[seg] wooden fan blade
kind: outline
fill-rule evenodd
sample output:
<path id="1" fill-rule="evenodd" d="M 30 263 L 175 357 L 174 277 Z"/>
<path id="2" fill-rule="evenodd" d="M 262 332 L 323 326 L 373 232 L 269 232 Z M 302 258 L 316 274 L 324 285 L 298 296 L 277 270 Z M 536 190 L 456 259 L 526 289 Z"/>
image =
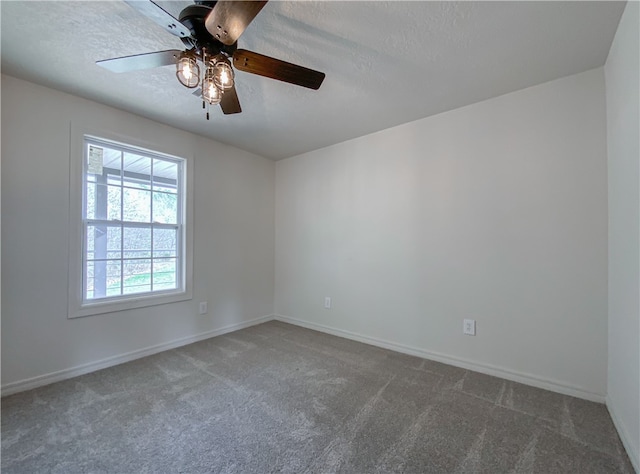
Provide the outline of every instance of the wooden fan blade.
<path id="1" fill-rule="evenodd" d="M 218 0 L 211 12 L 207 17 L 205 21 L 205 25 L 208 32 L 215 38 L 226 45 L 233 45 L 251 22 L 268 1 L 246 1 Z"/>
<path id="2" fill-rule="evenodd" d="M 165 10 L 151 0 L 139 1 L 141 0 L 124 0 L 127 4 L 149 18 L 170 33 L 178 37 L 191 37 L 191 31 L 178 20 Z"/>
<path id="3" fill-rule="evenodd" d="M 236 90 L 234 85 L 231 89 L 225 90 L 222 96 L 222 99 L 220 103 L 220 107 L 225 115 L 238 113 L 242 112 Z"/>
<path id="4" fill-rule="evenodd" d="M 178 50 L 166 50 L 156 52 L 134 55 L 123 57 L 97 61 L 96 64 L 113 72 L 118 73 L 147 69 L 175 64 L 182 51 Z"/>
<path id="5" fill-rule="evenodd" d="M 278 80 L 316 90 L 320 87 L 325 77 L 324 73 L 293 64 L 246 50 L 238 49 L 233 56 L 233 64 L 238 70 Z"/>

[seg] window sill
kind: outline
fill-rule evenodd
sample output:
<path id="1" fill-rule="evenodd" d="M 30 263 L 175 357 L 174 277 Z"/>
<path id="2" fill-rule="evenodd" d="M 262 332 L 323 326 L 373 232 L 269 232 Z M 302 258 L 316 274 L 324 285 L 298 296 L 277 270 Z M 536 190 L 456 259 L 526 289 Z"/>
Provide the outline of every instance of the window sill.
<path id="1" fill-rule="evenodd" d="M 134 296 L 116 301 L 107 301 L 92 303 L 87 303 L 80 305 L 76 308 L 70 308 L 68 318 L 70 319 L 122 311 L 183 301 L 192 299 L 191 291 L 181 291 L 179 292 L 167 293 L 160 295 Z"/>

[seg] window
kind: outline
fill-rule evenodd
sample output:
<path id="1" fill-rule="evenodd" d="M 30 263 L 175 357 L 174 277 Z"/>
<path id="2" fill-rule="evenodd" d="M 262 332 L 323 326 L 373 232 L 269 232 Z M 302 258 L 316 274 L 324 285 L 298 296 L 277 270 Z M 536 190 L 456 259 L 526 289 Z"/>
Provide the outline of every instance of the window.
<path id="1" fill-rule="evenodd" d="M 76 286 L 76 308 L 70 308 L 70 317 L 101 313 L 186 299 L 190 297 L 187 291 L 187 270 L 188 265 L 186 216 L 187 212 L 186 169 L 187 163 L 185 159 L 100 138 L 84 135 L 82 141 L 81 192 L 75 195 L 81 198 L 81 227 L 78 237 L 79 245 L 69 249 L 79 255 L 76 278 L 70 278 L 70 282 Z"/>

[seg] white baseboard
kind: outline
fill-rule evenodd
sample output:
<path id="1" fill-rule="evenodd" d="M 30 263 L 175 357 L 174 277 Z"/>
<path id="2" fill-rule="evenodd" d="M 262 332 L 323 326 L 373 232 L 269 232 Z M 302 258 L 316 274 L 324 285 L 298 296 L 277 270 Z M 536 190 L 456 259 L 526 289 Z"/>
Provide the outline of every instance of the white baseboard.
<path id="1" fill-rule="evenodd" d="M 232 332 L 248 327 L 270 321 L 274 319 L 274 314 L 265 316 L 190 336 L 185 337 L 111 357 L 66 369 L 2 385 L 1 390 L 1 396 L 6 396 L 75 377 L 106 368 L 165 351 L 213 337 Z"/>
<path id="2" fill-rule="evenodd" d="M 368 344 L 402 353 L 451 365 L 513 381 L 563 394 L 600 403 L 605 403 L 605 395 L 588 391 L 565 383 L 503 368 L 457 357 L 430 351 L 372 337 L 367 336 L 357 333 L 281 315 L 275 315 L 274 319 L 280 321 Z"/>
<path id="3" fill-rule="evenodd" d="M 640 473 L 640 446 L 634 446 L 629 435 L 627 430 L 624 425 L 622 425 L 613 403 L 609 396 L 606 397 L 606 405 L 624 447 L 637 474 Z"/>
<path id="4" fill-rule="evenodd" d="M 323 325 L 281 315 L 267 315 L 262 317 L 175 340 L 78 366 L 6 384 L 1 387 L 1 395 L 5 396 L 46 385 L 137 359 L 213 337 L 238 330 L 275 319 L 284 322 L 380 347 L 398 352 L 444 363 L 533 386 L 592 401 L 605 403 L 605 396 L 555 381 L 494 366 L 409 346 Z"/>

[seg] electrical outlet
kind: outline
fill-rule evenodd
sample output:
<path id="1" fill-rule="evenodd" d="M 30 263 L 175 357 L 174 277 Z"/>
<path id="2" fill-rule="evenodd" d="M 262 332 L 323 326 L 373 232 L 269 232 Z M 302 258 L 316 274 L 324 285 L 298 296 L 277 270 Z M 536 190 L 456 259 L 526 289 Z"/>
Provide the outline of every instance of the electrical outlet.
<path id="1" fill-rule="evenodd" d="M 324 308 L 326 309 L 330 309 L 331 307 L 331 297 L 325 297 L 324 302 Z"/>
<path id="2" fill-rule="evenodd" d="M 476 321 L 471 319 L 464 319 L 463 322 L 463 334 L 468 335 L 475 336 L 476 334 Z"/>
<path id="3" fill-rule="evenodd" d="M 200 315 L 204 315 L 207 314 L 208 310 L 208 304 L 205 300 L 205 302 L 200 302 L 199 305 L 199 313 Z"/>

